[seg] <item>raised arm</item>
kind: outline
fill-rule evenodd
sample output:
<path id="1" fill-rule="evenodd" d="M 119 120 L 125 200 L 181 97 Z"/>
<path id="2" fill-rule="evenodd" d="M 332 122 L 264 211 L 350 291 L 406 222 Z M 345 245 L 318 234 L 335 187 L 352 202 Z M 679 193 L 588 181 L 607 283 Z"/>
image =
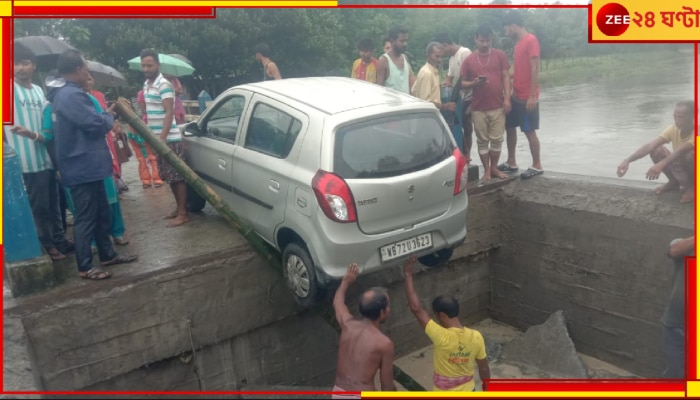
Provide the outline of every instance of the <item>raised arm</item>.
<path id="1" fill-rule="evenodd" d="M 341 283 L 335 294 L 333 302 L 336 318 L 342 330 L 345 329 L 347 321 L 353 318 L 345 302 L 348 286 L 354 282 L 359 274 L 359 269 L 358 264 L 354 263 L 349 266 L 347 271 L 341 282 Z"/>
<path id="2" fill-rule="evenodd" d="M 404 266 L 405 284 L 405 289 L 407 298 L 411 312 L 414 314 L 422 329 L 424 330 L 430 319 L 429 314 L 423 309 L 419 299 L 415 291 L 413 281 L 413 267 L 416 262 L 416 256 L 412 255 L 406 262 Z"/>

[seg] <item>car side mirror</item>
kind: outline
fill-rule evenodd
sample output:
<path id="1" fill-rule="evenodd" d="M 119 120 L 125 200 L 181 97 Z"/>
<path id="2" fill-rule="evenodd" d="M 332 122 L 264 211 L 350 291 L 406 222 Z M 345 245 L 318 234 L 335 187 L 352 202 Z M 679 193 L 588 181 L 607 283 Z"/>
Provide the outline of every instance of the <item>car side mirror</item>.
<path id="1" fill-rule="evenodd" d="M 197 122 L 190 122 L 184 125 L 183 134 L 187 136 L 201 136 L 202 134 L 201 130 L 200 130 L 198 125 Z"/>

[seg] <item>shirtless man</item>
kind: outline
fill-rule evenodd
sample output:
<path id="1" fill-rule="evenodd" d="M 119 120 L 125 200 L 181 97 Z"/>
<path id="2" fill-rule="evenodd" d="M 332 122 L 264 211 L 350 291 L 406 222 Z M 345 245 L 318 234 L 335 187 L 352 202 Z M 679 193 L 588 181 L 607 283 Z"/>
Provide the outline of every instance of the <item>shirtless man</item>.
<path id="1" fill-rule="evenodd" d="M 335 399 L 359 399 L 361 395 L 343 395 L 342 392 L 375 391 L 374 379 L 376 372 L 380 371 L 381 391 L 396 391 L 393 379 L 394 346 L 392 341 L 379 330 L 380 324 L 387 320 L 390 312 L 389 298 L 386 289 L 375 287 L 364 292 L 360 297 L 359 310 L 363 318 L 355 318 L 349 311 L 345 303 L 347 289 L 357 278 L 359 271 L 358 265 L 353 263 L 349 266 L 348 270 L 336 292 L 333 303 L 337 320 L 341 329 L 336 377 L 333 392 L 339 392 L 331 397 Z"/>
<path id="2" fill-rule="evenodd" d="M 271 53 L 270 48 L 266 43 L 261 43 L 255 46 L 255 55 L 256 59 L 262 64 L 263 68 L 263 81 L 270 80 L 277 80 L 282 79 L 281 74 L 275 62 L 271 61 L 270 56 Z"/>

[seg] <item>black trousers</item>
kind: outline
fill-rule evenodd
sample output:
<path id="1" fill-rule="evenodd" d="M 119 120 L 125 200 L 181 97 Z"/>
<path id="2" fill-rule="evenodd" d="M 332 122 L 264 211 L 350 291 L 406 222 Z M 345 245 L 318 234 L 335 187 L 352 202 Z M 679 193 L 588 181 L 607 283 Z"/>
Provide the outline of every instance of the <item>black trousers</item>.
<path id="1" fill-rule="evenodd" d="M 60 251 L 65 251 L 68 244 L 61 217 L 59 188 L 54 169 L 33 173 L 23 173 L 23 179 L 29 200 L 30 205 L 35 223 L 39 240 L 42 246 L 46 249 L 56 248 Z"/>
<path id="2" fill-rule="evenodd" d="M 69 187 L 75 207 L 76 214 L 74 218 L 74 237 L 78 270 L 82 272 L 86 272 L 93 268 L 93 257 L 91 247 L 93 237 L 96 243 L 100 260 L 104 262 L 114 259 L 117 255 L 113 248 L 110 238 L 111 221 L 110 216 L 110 209 L 103 180 L 75 185 Z"/>

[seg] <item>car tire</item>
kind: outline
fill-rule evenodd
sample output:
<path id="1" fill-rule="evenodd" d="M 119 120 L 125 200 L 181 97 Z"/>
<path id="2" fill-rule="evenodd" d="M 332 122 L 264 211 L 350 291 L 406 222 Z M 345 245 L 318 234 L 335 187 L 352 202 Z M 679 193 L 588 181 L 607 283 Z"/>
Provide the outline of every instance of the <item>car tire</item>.
<path id="1" fill-rule="evenodd" d="M 434 268 L 439 267 L 447 263 L 453 254 L 454 248 L 447 248 L 435 252 L 418 258 L 418 261 L 423 265 L 427 267 Z"/>
<path id="2" fill-rule="evenodd" d="M 315 271 L 315 267 L 307 249 L 298 243 L 292 242 L 285 247 L 283 252 L 282 263 L 283 273 L 287 287 L 289 288 L 298 304 L 305 308 L 311 307 L 317 303 L 321 292 L 319 289 Z"/>
<path id="3" fill-rule="evenodd" d="M 190 212 L 200 212 L 204 208 L 206 204 L 206 200 L 199 195 L 189 184 L 187 187 L 187 210 Z"/>

